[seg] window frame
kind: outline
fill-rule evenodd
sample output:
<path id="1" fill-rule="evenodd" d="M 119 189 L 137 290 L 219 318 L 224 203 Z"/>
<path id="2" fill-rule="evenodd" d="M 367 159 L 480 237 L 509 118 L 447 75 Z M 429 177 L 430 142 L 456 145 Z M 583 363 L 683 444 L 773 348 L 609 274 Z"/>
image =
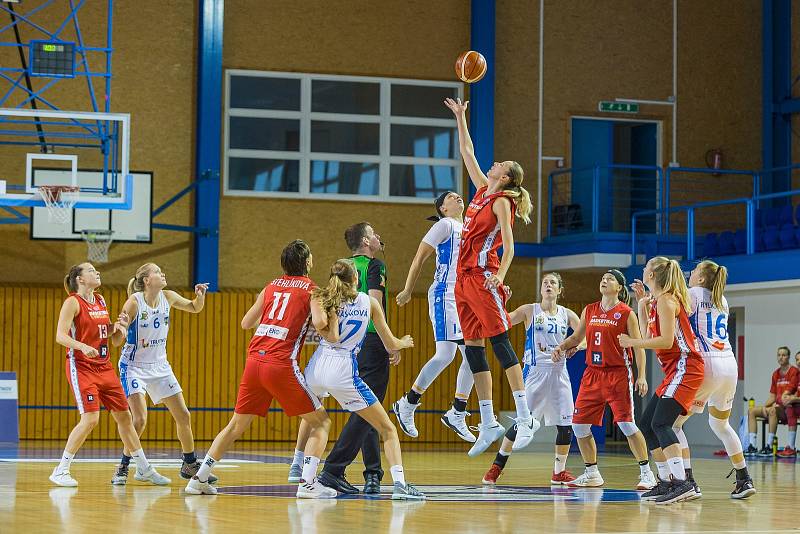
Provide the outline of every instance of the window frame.
<path id="1" fill-rule="evenodd" d="M 462 194 L 464 187 L 463 165 L 456 142 L 453 147 L 453 159 L 391 155 L 391 125 L 408 125 L 456 128 L 455 118 L 445 119 L 391 115 L 391 85 L 414 85 L 456 89 L 456 96 L 463 99 L 463 84 L 455 82 L 398 78 L 248 70 L 244 69 L 225 69 L 225 95 L 223 115 L 223 195 L 234 197 L 301 199 L 417 204 L 430 204 L 433 197 L 390 196 L 390 165 L 422 165 L 455 167 L 456 193 Z M 298 192 L 258 191 L 231 189 L 229 185 L 229 162 L 232 157 L 249 157 L 282 160 L 295 160 L 299 162 Z M 233 76 L 285 78 L 300 80 L 300 111 L 230 108 L 231 80 Z M 230 117 L 291 119 L 300 121 L 299 151 L 284 151 L 241 149 L 230 149 Z M 313 80 L 377 83 L 379 87 L 379 115 L 348 114 L 311 111 L 311 88 Z M 375 163 L 379 165 L 378 195 L 370 195 L 311 192 L 311 162 L 317 160 L 342 162 Z M 311 152 L 311 121 L 327 121 L 379 124 L 379 151 L 378 155 Z"/>

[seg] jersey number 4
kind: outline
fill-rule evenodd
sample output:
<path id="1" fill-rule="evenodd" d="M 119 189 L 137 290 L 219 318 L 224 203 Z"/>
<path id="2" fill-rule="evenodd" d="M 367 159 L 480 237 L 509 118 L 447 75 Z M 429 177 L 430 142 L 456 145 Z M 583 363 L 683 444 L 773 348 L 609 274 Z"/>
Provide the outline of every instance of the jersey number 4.
<path id="1" fill-rule="evenodd" d="M 290 293 L 285 293 L 275 292 L 273 295 L 274 298 L 273 302 L 272 307 L 269 313 L 268 318 L 272 320 L 276 319 L 275 314 L 280 304 L 280 308 L 277 314 L 277 320 L 282 320 L 288 304 L 289 299 L 291 295 Z"/>

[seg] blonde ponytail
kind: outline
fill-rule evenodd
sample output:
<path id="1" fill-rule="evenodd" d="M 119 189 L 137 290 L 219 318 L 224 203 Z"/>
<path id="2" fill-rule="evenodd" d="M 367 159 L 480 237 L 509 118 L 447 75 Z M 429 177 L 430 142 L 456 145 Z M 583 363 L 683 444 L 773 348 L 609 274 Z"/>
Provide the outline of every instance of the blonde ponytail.
<path id="1" fill-rule="evenodd" d="M 650 260 L 651 267 L 654 273 L 655 281 L 664 292 L 673 295 L 679 302 L 682 307 L 688 312 L 690 303 L 688 289 L 681 266 L 676 260 L 672 260 L 665 257 L 659 256 Z"/>
<path id="2" fill-rule="evenodd" d="M 710 260 L 704 260 L 697 266 L 700 268 L 704 280 L 703 287 L 711 291 L 712 301 L 715 307 L 720 310 L 727 312 L 724 300 L 723 301 L 724 291 L 727 281 L 727 268 L 716 263 Z"/>
<path id="3" fill-rule="evenodd" d="M 129 280 L 127 287 L 127 294 L 130 296 L 137 292 L 143 291 L 145 286 L 144 280 L 150 273 L 154 264 L 148 263 L 139 267 L 136 272 L 134 277 Z"/>
<path id="4" fill-rule="evenodd" d="M 356 279 L 356 272 L 352 260 L 346 259 L 339 259 L 331 266 L 329 280 L 327 286 L 315 288 L 312 293 L 312 298 L 317 299 L 326 313 L 337 312 L 342 305 L 355 299 L 358 293 L 354 283 Z"/>
<path id="5" fill-rule="evenodd" d="M 523 220 L 526 224 L 530 224 L 530 214 L 532 211 L 532 204 L 529 192 L 521 186 L 524 176 L 524 172 L 520 164 L 512 161 L 508 173 L 509 181 L 504 190 L 505 195 L 514 201 L 516 207 L 515 211 L 515 215 Z"/>

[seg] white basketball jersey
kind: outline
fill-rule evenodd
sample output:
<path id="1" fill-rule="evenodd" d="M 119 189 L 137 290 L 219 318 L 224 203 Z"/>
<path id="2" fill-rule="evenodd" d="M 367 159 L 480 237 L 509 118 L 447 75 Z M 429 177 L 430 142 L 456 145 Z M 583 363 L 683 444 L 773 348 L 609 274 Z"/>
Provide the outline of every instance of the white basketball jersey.
<path id="1" fill-rule="evenodd" d="M 142 292 L 138 292 L 133 295 L 137 303 L 138 313 L 129 326 L 126 343 L 122 350 L 121 358 L 134 365 L 138 363 L 153 363 L 166 359 L 166 345 L 169 327 L 170 306 L 162 290 L 160 290 L 156 306 L 152 308 L 146 303 Z"/>
<path id="2" fill-rule="evenodd" d="M 437 221 L 423 238 L 423 242 L 436 249 L 436 266 L 433 283 L 430 289 L 434 291 L 447 291 L 453 293 L 455 285 L 457 261 L 458 261 L 460 241 L 463 224 L 455 219 L 447 217 Z"/>
<path id="3" fill-rule="evenodd" d="M 333 350 L 339 353 L 348 354 L 354 356 L 358 353 L 365 337 L 370 318 L 370 297 L 364 293 L 359 293 L 354 301 L 343 306 L 338 312 L 339 332 L 339 342 L 335 343 L 331 343 L 323 339 L 320 344 L 321 348 L 327 350 Z"/>
<path id="4" fill-rule="evenodd" d="M 722 300 L 725 308 L 721 310 L 714 305 L 710 289 L 699 287 L 693 287 L 689 290 L 691 305 L 690 322 L 697 338 L 702 352 L 707 354 L 718 353 L 733 353 L 728 334 L 728 303 L 723 295 Z"/>
<path id="5" fill-rule="evenodd" d="M 566 337 L 569 326 L 569 318 L 565 308 L 558 305 L 555 315 L 551 315 L 541 309 L 540 304 L 535 303 L 531 323 L 526 332 L 526 339 L 524 359 L 525 364 L 533 366 L 542 366 L 565 365 L 565 359 L 560 360 L 555 365 L 552 360 L 552 352 Z"/>

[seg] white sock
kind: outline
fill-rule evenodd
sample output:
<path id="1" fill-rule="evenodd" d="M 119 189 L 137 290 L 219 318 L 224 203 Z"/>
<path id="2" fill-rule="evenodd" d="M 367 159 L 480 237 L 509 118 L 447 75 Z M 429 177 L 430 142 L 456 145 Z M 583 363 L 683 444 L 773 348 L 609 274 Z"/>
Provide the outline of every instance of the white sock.
<path id="1" fill-rule="evenodd" d="M 485 426 L 491 425 L 495 422 L 495 418 L 493 410 L 493 404 L 492 400 L 479 400 L 479 405 L 481 417 L 481 424 Z"/>
<path id="2" fill-rule="evenodd" d="M 670 470 L 666 462 L 656 462 L 659 479 L 663 481 L 669 481 Z"/>
<path id="3" fill-rule="evenodd" d="M 792 448 L 794 448 L 796 439 L 797 431 L 789 431 L 788 434 L 788 443 L 787 445 Z"/>
<path id="4" fill-rule="evenodd" d="M 131 451 L 131 456 L 135 463 L 136 463 L 137 469 L 140 473 L 144 473 L 151 467 L 143 451 L 143 448 L 135 451 Z"/>
<path id="5" fill-rule="evenodd" d="M 673 477 L 674 479 L 681 480 L 686 480 L 686 475 L 684 467 L 683 460 L 681 457 L 674 457 L 672 458 L 668 458 L 667 461 L 669 472 Z"/>
<path id="6" fill-rule="evenodd" d="M 70 453 L 65 449 L 62 455 L 62 457 L 55 471 L 57 473 L 69 471 L 70 467 L 75 455 Z"/>
<path id="7" fill-rule="evenodd" d="M 690 458 L 682 458 L 682 462 L 685 469 L 690 469 L 691 467 L 691 462 Z"/>
<path id="8" fill-rule="evenodd" d="M 645 463 L 647 464 L 640 465 L 640 473 L 643 475 L 649 472 L 651 472 L 651 469 L 649 463 Z"/>
<path id="9" fill-rule="evenodd" d="M 757 440 L 757 433 L 749 433 L 749 437 L 750 445 L 752 445 L 754 447 L 756 446 Z"/>
<path id="10" fill-rule="evenodd" d="M 595 475 L 595 474 L 599 474 L 599 469 L 597 465 L 597 464 L 589 466 L 586 466 L 585 471 L 590 474 Z"/>
<path id="11" fill-rule="evenodd" d="M 766 445 L 771 448 L 773 440 L 775 436 L 775 433 L 770 432 L 767 436 Z"/>
<path id="12" fill-rule="evenodd" d="M 311 483 L 316 477 L 317 471 L 318 466 L 320 462 L 320 458 L 311 456 L 307 456 L 304 458 L 303 465 L 302 480 L 307 483 Z"/>
<path id="13" fill-rule="evenodd" d="M 295 449 L 294 454 L 292 465 L 301 465 L 301 467 L 304 463 L 304 452 L 299 450 Z"/>
<path id="14" fill-rule="evenodd" d="M 554 465 L 554 474 L 558 474 L 564 471 L 566 468 L 567 455 L 562 455 L 556 454 Z"/>
<path id="15" fill-rule="evenodd" d="M 742 469 L 746 467 L 746 462 L 744 459 L 740 462 L 733 462 L 733 467 L 736 469 Z"/>
<path id="16" fill-rule="evenodd" d="M 529 420 L 531 417 L 531 413 L 529 408 L 528 408 L 525 390 L 520 390 L 518 391 L 513 391 L 512 393 L 514 400 L 518 419 Z"/>
<path id="17" fill-rule="evenodd" d="M 398 482 L 404 485 L 406 484 L 404 474 L 403 467 L 400 465 L 394 465 L 396 466 L 391 466 L 390 471 L 391 476 L 393 480 L 396 484 Z"/>
<path id="18" fill-rule="evenodd" d="M 505 451 L 501 449 L 498 449 L 498 455 L 499 453 L 502 457 L 503 456 L 507 457 L 511 455 L 511 451 Z"/>
<path id="19" fill-rule="evenodd" d="M 207 482 L 210 474 L 213 467 L 217 461 L 209 455 L 207 454 L 204 459 L 196 475 L 199 481 L 203 482 Z"/>

